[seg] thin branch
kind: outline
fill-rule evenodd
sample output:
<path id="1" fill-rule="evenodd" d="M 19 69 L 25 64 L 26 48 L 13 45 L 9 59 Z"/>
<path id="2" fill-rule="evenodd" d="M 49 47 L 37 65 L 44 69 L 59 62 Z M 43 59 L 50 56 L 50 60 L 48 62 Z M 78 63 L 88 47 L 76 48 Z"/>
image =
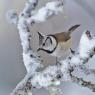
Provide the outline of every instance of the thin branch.
<path id="1" fill-rule="evenodd" d="M 72 66 L 72 69 L 68 70 L 71 72 L 69 72 L 71 77 L 72 82 L 73 82 L 83 87 L 84 87 L 88 88 L 92 90 L 92 92 L 95 92 L 95 84 L 89 81 L 82 79 L 84 78 L 80 78 L 78 77 L 73 75 L 72 73 L 74 70 Z"/>
<path id="2" fill-rule="evenodd" d="M 32 95 L 32 88 L 31 80 L 30 80 L 32 76 L 29 74 L 27 74 L 24 78 L 16 87 L 10 95 L 29 95 L 27 94 L 31 95 L 29 93 L 31 93 L 31 94 Z"/>

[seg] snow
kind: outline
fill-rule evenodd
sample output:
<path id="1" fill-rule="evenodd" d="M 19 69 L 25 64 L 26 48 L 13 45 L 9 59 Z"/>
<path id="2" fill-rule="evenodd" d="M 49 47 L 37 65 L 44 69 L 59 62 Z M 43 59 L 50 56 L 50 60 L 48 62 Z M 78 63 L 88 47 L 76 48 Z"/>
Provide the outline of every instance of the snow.
<path id="1" fill-rule="evenodd" d="M 79 47 L 80 57 L 88 57 L 89 55 L 88 54 L 90 51 L 91 50 L 95 47 L 95 38 L 93 39 L 92 37 L 91 39 L 89 38 L 88 37 L 86 34 L 87 31 L 85 31 L 82 36 L 81 38 Z"/>
<path id="2" fill-rule="evenodd" d="M 73 54 L 68 57 L 65 59 L 60 61 L 61 64 L 59 65 L 49 66 L 44 69 L 44 70 L 37 72 L 37 69 L 41 67 L 41 61 L 37 54 L 33 51 L 31 46 L 30 43 L 31 35 L 29 29 L 29 25 L 34 21 L 35 23 L 42 22 L 46 21 L 48 18 L 54 15 L 56 15 L 60 12 L 62 12 L 63 8 L 63 2 L 59 0 L 51 2 L 48 2 L 45 6 L 41 8 L 37 11 L 35 11 L 36 6 L 38 2 L 38 0 L 30 0 L 26 3 L 25 7 L 18 17 L 16 12 L 12 11 L 8 12 L 8 16 L 10 21 L 15 24 L 17 24 L 17 28 L 18 28 L 21 41 L 21 43 L 23 51 L 22 55 L 23 57 L 23 62 L 25 66 L 27 71 L 27 75 L 26 76 L 16 87 L 13 91 L 11 95 L 32 95 L 32 89 L 31 92 L 27 90 L 26 92 L 25 89 L 25 88 L 28 82 L 29 83 L 34 87 L 39 88 L 43 87 L 46 88 L 51 87 L 52 89 L 51 93 L 54 93 L 54 95 L 57 94 L 53 92 L 56 92 L 60 89 L 56 88 L 61 83 L 61 79 L 63 81 L 71 81 L 81 85 L 87 87 L 93 91 L 95 91 L 95 84 L 92 85 L 89 81 L 89 85 L 88 82 L 86 80 L 82 80 L 82 78 L 79 78 L 74 75 L 72 75 L 73 70 L 80 65 L 83 65 L 83 62 L 87 63 L 87 61 L 84 61 L 91 58 L 90 56 L 91 54 L 94 55 L 95 53 L 94 48 L 95 50 L 95 37 L 91 34 L 90 33 L 92 32 L 85 31 L 82 35 L 81 39 L 80 40 L 79 48 L 78 49 L 78 53 Z M 61 77 L 56 77 L 59 75 Z M 85 73 L 84 73 L 85 75 L 87 74 Z M 53 85 L 54 87 L 51 86 Z M 90 74 L 91 76 L 91 73 Z"/>
<path id="3" fill-rule="evenodd" d="M 6 17 L 9 23 L 13 24 L 17 24 L 18 20 L 18 16 L 15 10 L 11 9 L 13 10 L 8 11 L 6 15 Z"/>

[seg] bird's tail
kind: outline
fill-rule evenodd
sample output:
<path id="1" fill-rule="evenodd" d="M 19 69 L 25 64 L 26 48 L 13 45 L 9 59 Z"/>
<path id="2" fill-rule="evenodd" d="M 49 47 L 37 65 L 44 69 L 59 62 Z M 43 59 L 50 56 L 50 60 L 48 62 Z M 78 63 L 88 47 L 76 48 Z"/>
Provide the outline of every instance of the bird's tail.
<path id="1" fill-rule="evenodd" d="M 81 25 L 79 24 L 72 26 L 68 31 L 69 35 L 70 34 Z"/>

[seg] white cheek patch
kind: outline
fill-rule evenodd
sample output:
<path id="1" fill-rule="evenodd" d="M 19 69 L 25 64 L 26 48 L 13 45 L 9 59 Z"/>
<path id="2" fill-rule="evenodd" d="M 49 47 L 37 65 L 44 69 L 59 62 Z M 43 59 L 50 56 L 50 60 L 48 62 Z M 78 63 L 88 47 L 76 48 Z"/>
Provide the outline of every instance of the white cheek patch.
<path id="1" fill-rule="evenodd" d="M 56 40 L 52 37 L 50 36 L 47 37 L 46 36 L 41 46 L 39 47 L 42 49 L 49 52 L 53 52 L 52 53 L 56 50 L 57 44 Z M 44 44 L 44 45 L 43 46 L 43 44 Z"/>
<path id="2" fill-rule="evenodd" d="M 50 49 L 51 51 L 55 49 L 57 46 L 56 47 L 57 43 L 56 40 L 52 37 L 51 36 L 52 43 L 50 45 Z"/>

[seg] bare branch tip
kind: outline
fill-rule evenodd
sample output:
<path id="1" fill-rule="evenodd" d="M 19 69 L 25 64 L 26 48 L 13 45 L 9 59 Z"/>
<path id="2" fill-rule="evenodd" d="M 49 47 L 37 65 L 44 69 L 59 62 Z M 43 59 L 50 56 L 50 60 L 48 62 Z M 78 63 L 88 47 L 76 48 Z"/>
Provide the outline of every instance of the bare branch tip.
<path id="1" fill-rule="evenodd" d="M 92 37 L 91 33 L 88 29 L 85 33 L 90 40 Z"/>

